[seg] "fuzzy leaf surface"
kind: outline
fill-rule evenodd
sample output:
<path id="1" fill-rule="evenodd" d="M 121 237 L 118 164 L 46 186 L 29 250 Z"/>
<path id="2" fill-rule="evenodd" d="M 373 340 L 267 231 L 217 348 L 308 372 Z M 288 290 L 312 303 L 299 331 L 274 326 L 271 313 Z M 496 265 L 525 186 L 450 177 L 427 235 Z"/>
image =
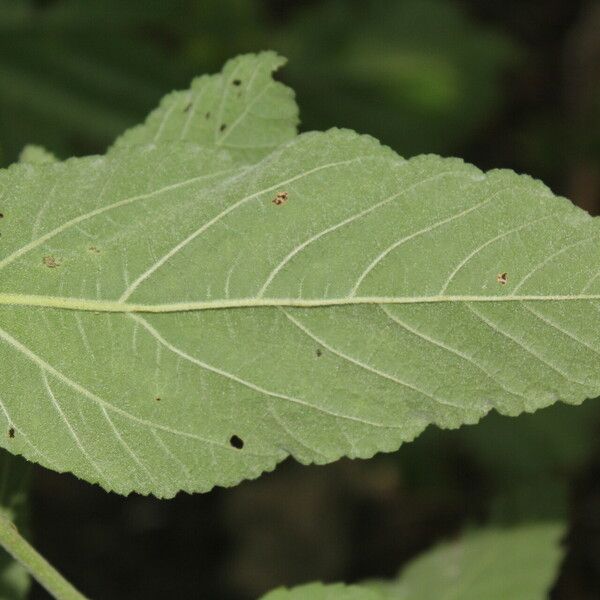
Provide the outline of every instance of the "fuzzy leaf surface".
<path id="1" fill-rule="evenodd" d="M 195 79 L 188 90 L 174 92 L 164 97 L 159 107 L 151 113 L 145 123 L 127 131 L 114 143 L 113 150 L 136 145 L 184 142 L 197 144 L 207 147 L 226 150 L 240 162 L 254 162 L 273 151 L 277 147 L 295 137 L 298 120 L 298 112 L 293 90 L 272 79 L 272 73 L 281 67 L 287 61 L 273 52 L 239 56 L 229 61 L 220 74 L 202 76 Z"/>
<path id="2" fill-rule="evenodd" d="M 243 166 L 227 152 L 197 145 L 166 144 L 124 147 L 107 155 L 40 165 L 16 165 L 0 173 L 0 364 L 0 414 L 5 432 L 14 427 L 15 437 L 0 436 L 0 445 L 58 471 L 67 471 L 121 493 L 136 491 L 169 497 L 179 490 L 206 491 L 215 485 L 230 486 L 272 468 L 290 454 L 303 463 L 327 463 L 344 456 L 366 458 L 411 440 L 427 426 L 454 427 L 475 422 L 492 409 L 512 416 L 560 401 L 576 404 L 600 394 L 600 250 L 598 221 L 532 179 L 501 170 L 486 174 L 459 160 L 426 155 L 406 161 L 371 138 L 342 130 L 300 135 L 252 166 Z"/>

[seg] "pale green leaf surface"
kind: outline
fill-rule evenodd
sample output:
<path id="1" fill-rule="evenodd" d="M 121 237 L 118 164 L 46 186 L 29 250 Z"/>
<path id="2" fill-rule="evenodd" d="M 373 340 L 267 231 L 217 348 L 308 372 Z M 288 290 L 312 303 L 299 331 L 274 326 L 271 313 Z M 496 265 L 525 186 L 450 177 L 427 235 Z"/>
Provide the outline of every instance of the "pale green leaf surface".
<path id="1" fill-rule="evenodd" d="M 3 446 L 56 470 L 70 472 L 124 494 L 132 490 L 169 497 L 179 490 L 201 491 L 255 477 L 291 454 L 301 462 L 328 463 L 342 456 L 368 457 L 415 438 L 429 423 L 449 428 L 476 421 L 493 408 L 511 416 L 562 400 L 573 404 L 600 394 L 599 353 L 600 245 L 597 221 L 530 178 L 499 170 L 485 174 L 459 160 L 426 155 L 406 161 L 368 137 L 335 130 L 301 135 L 251 167 L 240 167 L 230 154 L 196 146 L 167 145 L 124 148 L 105 157 L 74 159 L 54 165 L 17 165 L 0 174 L 0 364 L 9 365 L 0 384 L 0 416 L 6 428 L 15 427 L 15 439 L 0 439 Z M 288 194 L 285 204 L 272 203 L 281 191 Z M 496 277 L 507 272 L 504 286 Z"/>
<path id="2" fill-rule="evenodd" d="M 507 529 L 486 529 L 469 533 L 453 542 L 444 543 L 416 558 L 403 569 L 396 581 L 367 582 L 358 585 L 344 586 L 340 584 L 326 585 L 315 583 L 288 589 L 277 589 L 264 596 L 263 600 L 441 600 L 540 600 L 545 599 L 557 574 L 561 553 L 559 543 L 563 530 L 563 526 L 552 524 L 536 524 Z"/>
<path id="3" fill-rule="evenodd" d="M 30 485 L 31 465 L 21 457 L 12 455 L 4 450 L 0 450 L 0 516 L 7 519 L 22 531 L 28 527 L 28 493 Z M 4 550 L 0 547 L 0 597 L 4 600 L 15 600 L 27 597 L 30 586 L 30 577 L 26 569 Z M 53 162 L 57 159 L 43 147 L 34 145 L 28 145 L 23 149 L 19 158 L 21 163 L 38 164 Z M 9 428 L 5 435 L 10 439 L 17 433 Z"/>
<path id="4" fill-rule="evenodd" d="M 125 132 L 114 144 L 113 150 L 135 145 L 156 144 L 168 142 L 190 142 L 212 148 L 228 150 L 240 162 L 253 162 L 273 151 L 276 147 L 295 137 L 298 120 L 298 109 L 291 89 L 273 80 L 272 73 L 284 64 L 286 60 L 271 52 L 239 56 L 229 61 L 220 74 L 200 76 L 193 81 L 189 90 L 173 92 L 165 97 L 158 108 L 150 114 L 146 122 Z"/>

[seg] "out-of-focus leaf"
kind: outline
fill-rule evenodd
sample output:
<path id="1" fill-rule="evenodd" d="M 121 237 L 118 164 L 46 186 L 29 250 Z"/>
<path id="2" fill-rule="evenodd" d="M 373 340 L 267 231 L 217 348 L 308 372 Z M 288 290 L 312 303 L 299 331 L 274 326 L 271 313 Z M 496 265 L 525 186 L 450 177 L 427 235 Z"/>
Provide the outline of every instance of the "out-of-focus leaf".
<path id="1" fill-rule="evenodd" d="M 354 586 L 311 584 L 289 589 L 280 588 L 264 595 L 262 600 L 440 600 L 542 600 L 546 598 L 556 574 L 561 555 L 559 540 L 563 530 L 562 526 L 551 524 L 538 524 L 503 530 L 490 529 L 471 532 L 452 543 L 445 543 L 418 557 L 403 569 L 395 582 L 368 582 Z"/>
<path id="2" fill-rule="evenodd" d="M 399 0 L 394 2 L 362 1 L 351 2 L 334 0 L 307 8 L 305 16 L 273 30 L 271 45 L 291 59 L 285 77 L 296 90 L 303 113 L 303 126 L 308 129 L 320 129 L 333 125 L 351 128 L 374 135 L 403 154 L 411 155 L 423 152 L 448 152 L 467 139 L 495 112 L 501 102 L 501 74 L 517 55 L 516 47 L 506 38 L 485 29 L 468 18 L 455 3 L 439 0 Z"/>
<path id="3" fill-rule="evenodd" d="M 396 583 L 376 584 L 376 589 L 383 591 L 390 600 L 439 600 L 443 598 L 450 600 L 505 600 L 509 599 L 530 600 L 541 600 L 546 598 L 557 572 L 562 553 L 559 543 L 564 526 L 556 524 L 535 524 L 506 529 L 486 529 L 469 533 L 456 541 L 442 544 L 414 560 L 402 570 Z"/>
<path id="4" fill-rule="evenodd" d="M 515 418 L 509 418 L 492 411 L 475 427 L 465 427 L 450 432 L 431 427 L 399 455 L 398 459 L 409 486 L 450 494 L 456 483 L 456 479 L 464 469 L 465 459 L 481 484 L 480 492 L 492 500 L 491 515 L 503 523 L 512 523 L 532 519 L 566 519 L 568 507 L 568 474 L 581 469 L 594 446 L 600 426 L 600 403 L 590 400 L 577 408 L 559 403 L 532 414 L 525 413 Z"/>

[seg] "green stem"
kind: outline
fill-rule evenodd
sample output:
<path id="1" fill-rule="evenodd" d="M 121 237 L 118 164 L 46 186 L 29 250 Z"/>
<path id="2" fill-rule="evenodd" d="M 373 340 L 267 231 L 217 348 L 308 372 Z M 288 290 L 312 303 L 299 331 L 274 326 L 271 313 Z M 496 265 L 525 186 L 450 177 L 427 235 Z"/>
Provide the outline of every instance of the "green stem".
<path id="1" fill-rule="evenodd" d="M 29 573 L 54 597 L 58 600 L 86 600 L 85 596 L 80 593 L 53 567 L 21 536 L 14 524 L 4 517 L 0 515 L 0 543 L 13 558 L 20 562 Z"/>

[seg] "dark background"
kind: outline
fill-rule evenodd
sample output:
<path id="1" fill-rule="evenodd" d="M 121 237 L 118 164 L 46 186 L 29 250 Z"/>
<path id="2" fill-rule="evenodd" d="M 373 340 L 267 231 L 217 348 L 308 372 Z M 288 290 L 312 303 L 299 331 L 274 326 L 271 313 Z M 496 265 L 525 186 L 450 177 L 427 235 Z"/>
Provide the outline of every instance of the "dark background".
<path id="1" fill-rule="evenodd" d="M 238 53 L 273 48 L 291 60 L 278 77 L 296 90 L 304 130 L 343 126 L 374 135 L 406 157 L 424 151 L 460 156 L 482 168 L 506 167 L 538 177 L 594 214 L 600 213 L 600 2 L 571 0 L 274 0 L 138 1 L 0 0 L 0 166 L 16 160 L 25 143 L 42 144 L 61 158 L 103 151 L 122 130 L 136 123 L 172 88 L 185 88 L 194 75 L 218 71 L 224 62 Z M 67 476 L 36 468 L 33 481 L 32 526 L 37 547 L 91 598 L 193 598 L 252 599 L 271 588 L 317 579 L 355 581 L 368 577 L 392 577 L 409 558 L 467 526 L 561 518 L 568 523 L 564 560 L 551 597 L 572 600 L 600 599 L 600 403 L 590 399 L 581 407 L 558 406 L 514 419 L 490 415 L 480 425 L 453 431 L 430 430 L 397 453 L 363 461 L 344 460 L 326 467 L 301 467 L 289 460 L 273 473 L 231 489 L 162 501 L 135 495 L 125 499 Z M 36 586 L 32 599 L 48 597 Z"/>

